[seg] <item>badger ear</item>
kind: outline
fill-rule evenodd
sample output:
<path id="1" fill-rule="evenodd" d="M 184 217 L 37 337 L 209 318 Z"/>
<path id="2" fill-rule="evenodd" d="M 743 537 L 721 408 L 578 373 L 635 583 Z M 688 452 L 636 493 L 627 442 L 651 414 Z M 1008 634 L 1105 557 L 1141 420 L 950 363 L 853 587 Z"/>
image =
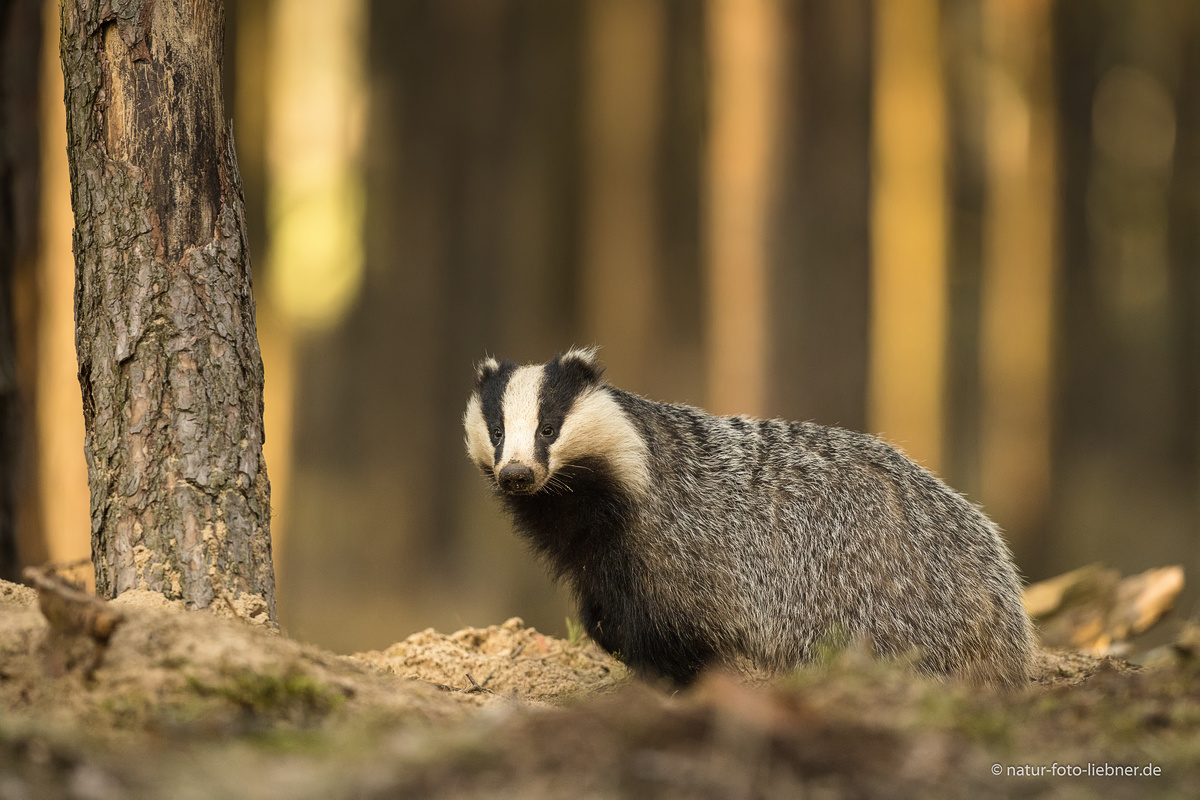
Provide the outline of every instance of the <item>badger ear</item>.
<path id="1" fill-rule="evenodd" d="M 493 357 L 487 357 L 479 362 L 476 367 L 475 390 L 479 391 L 485 382 L 496 375 L 500 369 L 500 363 Z"/>
<path id="2" fill-rule="evenodd" d="M 593 383 L 599 383 L 604 372 L 604 368 L 597 358 L 598 346 L 574 347 L 557 358 L 562 368 L 573 371 L 586 381 Z"/>

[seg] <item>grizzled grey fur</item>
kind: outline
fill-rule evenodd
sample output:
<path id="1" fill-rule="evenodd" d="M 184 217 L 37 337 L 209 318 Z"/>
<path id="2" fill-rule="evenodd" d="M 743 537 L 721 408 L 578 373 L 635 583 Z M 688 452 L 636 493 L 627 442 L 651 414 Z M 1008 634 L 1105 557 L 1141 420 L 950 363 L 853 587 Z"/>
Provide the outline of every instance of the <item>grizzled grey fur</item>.
<path id="1" fill-rule="evenodd" d="M 896 449 L 871 435 L 809 423 L 713 416 L 693 407 L 657 403 L 607 385 L 593 350 L 573 350 L 543 365 L 524 366 L 488 359 L 482 362 L 464 420 L 469 455 L 487 475 L 520 531 L 578 596 L 582 621 L 596 641 L 641 673 L 687 683 L 706 667 L 750 664 L 771 671 L 790 670 L 812 659 L 823 643 L 865 636 L 882 656 L 915 656 L 919 670 L 978 683 L 1014 688 L 1028 683 L 1033 638 L 1013 560 L 997 528 L 979 509 Z"/>

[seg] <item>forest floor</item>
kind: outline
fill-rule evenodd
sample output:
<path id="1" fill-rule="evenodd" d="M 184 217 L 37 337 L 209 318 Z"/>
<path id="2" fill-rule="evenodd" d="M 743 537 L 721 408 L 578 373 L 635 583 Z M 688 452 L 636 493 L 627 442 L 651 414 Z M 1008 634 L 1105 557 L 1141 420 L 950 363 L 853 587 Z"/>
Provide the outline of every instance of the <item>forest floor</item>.
<path id="1" fill-rule="evenodd" d="M 341 656 L 282 636 L 255 620 L 255 611 L 219 602 L 215 612 L 189 611 L 150 592 L 129 592 L 104 607 L 103 636 L 70 633 L 53 601 L 41 611 L 37 591 L 0 581 L 0 799 L 73 798 L 538 798 L 1145 797 L 1193 797 L 1200 782 L 1200 627 L 1178 624 L 1174 643 L 1159 649 L 1154 668 L 1069 653 L 1043 653 L 1030 689 L 1006 695 L 918 678 L 902 665 L 879 663 L 851 650 L 789 677 L 770 681 L 712 675 L 682 693 L 645 685 L 587 639 L 573 642 L 544 635 L 514 619 L 483 629 L 417 633 L 383 651 Z"/>

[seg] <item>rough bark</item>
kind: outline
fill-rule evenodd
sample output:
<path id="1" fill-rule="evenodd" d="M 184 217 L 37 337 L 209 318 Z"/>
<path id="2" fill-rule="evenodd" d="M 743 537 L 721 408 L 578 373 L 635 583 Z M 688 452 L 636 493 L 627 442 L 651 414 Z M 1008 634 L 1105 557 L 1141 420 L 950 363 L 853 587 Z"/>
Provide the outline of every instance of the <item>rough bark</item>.
<path id="1" fill-rule="evenodd" d="M 269 484 L 262 452 L 262 367 L 256 332 L 242 193 L 230 130 L 225 127 L 221 90 L 224 3 L 186 3 L 181 0 L 90 2 L 67 0 L 63 7 L 62 54 L 65 81 L 76 266 L 76 339 L 86 427 L 85 450 L 89 472 L 92 547 L 98 593 L 109 597 L 132 588 L 148 588 L 205 608 L 221 593 L 260 595 L 274 620 L 274 584 L 269 531 Z"/>

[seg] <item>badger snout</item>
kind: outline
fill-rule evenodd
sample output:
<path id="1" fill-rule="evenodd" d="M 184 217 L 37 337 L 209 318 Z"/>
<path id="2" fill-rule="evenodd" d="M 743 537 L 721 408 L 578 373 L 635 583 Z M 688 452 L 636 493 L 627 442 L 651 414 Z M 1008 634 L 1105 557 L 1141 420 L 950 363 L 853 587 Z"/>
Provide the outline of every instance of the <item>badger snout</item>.
<path id="1" fill-rule="evenodd" d="M 507 492 L 517 494 L 531 493 L 535 487 L 535 474 L 531 467 L 518 463 L 509 463 L 500 469 L 496 476 L 500 487 Z"/>

